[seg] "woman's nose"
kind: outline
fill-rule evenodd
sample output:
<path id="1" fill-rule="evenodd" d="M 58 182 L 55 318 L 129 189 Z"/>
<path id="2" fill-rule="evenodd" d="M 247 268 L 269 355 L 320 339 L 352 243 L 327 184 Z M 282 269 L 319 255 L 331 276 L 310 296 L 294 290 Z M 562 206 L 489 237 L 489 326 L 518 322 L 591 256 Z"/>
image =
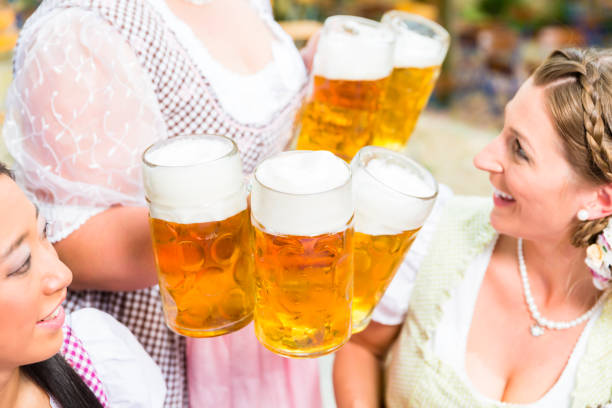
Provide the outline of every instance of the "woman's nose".
<path id="1" fill-rule="evenodd" d="M 64 263 L 60 261 L 52 246 L 49 250 L 53 253 L 48 253 L 45 257 L 45 263 L 42 267 L 46 269 L 43 285 L 45 294 L 49 295 L 62 290 L 68 287 L 72 280 L 72 273 Z"/>
<path id="2" fill-rule="evenodd" d="M 473 161 L 475 168 L 492 173 L 501 173 L 504 169 L 502 162 L 502 157 L 500 146 L 500 137 L 498 136 L 488 144 L 474 157 Z"/>

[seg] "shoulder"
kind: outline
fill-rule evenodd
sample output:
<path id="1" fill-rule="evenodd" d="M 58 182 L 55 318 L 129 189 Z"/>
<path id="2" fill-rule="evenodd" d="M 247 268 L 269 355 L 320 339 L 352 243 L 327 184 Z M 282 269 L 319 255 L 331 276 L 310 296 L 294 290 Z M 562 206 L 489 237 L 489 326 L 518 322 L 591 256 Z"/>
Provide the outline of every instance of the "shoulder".
<path id="1" fill-rule="evenodd" d="M 112 337 L 127 343 L 131 343 L 132 339 L 135 339 L 129 330 L 112 316 L 104 312 L 94 308 L 82 308 L 70 314 L 70 325 L 72 329 L 78 336 L 81 340 L 91 337 L 92 335 L 99 336 L 97 332 L 106 333 L 108 337 Z M 89 329 L 95 329 L 93 331 Z"/>
<path id="2" fill-rule="evenodd" d="M 20 33 L 20 39 L 42 31 L 46 33 L 61 28 L 69 30 L 72 26 L 77 25 L 85 20 L 89 23 L 98 21 L 103 23 L 103 19 L 97 13 L 90 9 L 76 5 L 71 5 L 67 6 L 51 2 L 43 2 L 32 15 L 26 21 Z"/>
<path id="3" fill-rule="evenodd" d="M 441 270 L 464 264 L 470 260 L 490 243 L 496 233 L 490 223 L 490 214 L 492 207 L 492 200 L 486 197 L 466 196 L 453 196 L 447 203 L 441 215 L 426 251 L 422 266 L 429 270 Z"/>
<path id="4" fill-rule="evenodd" d="M 271 4 L 271 2 L 267 0 L 250 0 L 250 3 L 252 6 L 254 8 L 263 15 L 272 17 L 273 16 L 273 12 Z"/>
<path id="5" fill-rule="evenodd" d="M 165 384 L 160 370 L 133 335 L 127 328 L 108 314 L 93 308 L 83 308 L 70 315 L 70 325 L 75 336 L 81 340 L 103 384 L 109 400 L 109 406 L 116 407 L 162 407 L 165 394 Z"/>
<path id="6" fill-rule="evenodd" d="M 76 7 L 65 8 L 46 6 L 44 2 L 26 22 L 19 35 L 19 39 L 14 51 L 14 59 L 15 67 L 19 68 L 28 57 L 37 58 L 42 54 L 46 55 L 62 45 L 66 59 L 70 56 L 75 47 L 92 47 L 99 45 L 101 41 L 114 33 L 112 27 L 94 11 Z"/>
<path id="7" fill-rule="evenodd" d="M 440 217 L 438 228 L 438 234 L 441 232 L 458 234 L 476 232 L 483 230 L 487 230 L 491 228 L 489 219 L 492 208 L 492 202 L 490 198 L 478 196 L 467 196 L 455 195 L 448 199 Z"/>
<path id="8" fill-rule="evenodd" d="M 586 350 L 579 362 L 577 371 L 575 388 L 572 394 L 573 398 L 571 408 L 581 408 L 587 406 L 607 406 L 612 400 L 612 356 L 610 345 L 612 341 L 612 293 L 606 293 L 602 296 L 608 296 L 604 300 L 602 309 L 589 334 L 586 344 Z"/>
<path id="9" fill-rule="evenodd" d="M 454 195 L 447 200 L 445 208 L 445 213 L 453 213 L 453 215 L 459 216 L 463 219 L 468 219 L 481 214 L 484 213 L 488 214 L 492 208 L 492 203 L 490 198 L 481 196 Z"/>

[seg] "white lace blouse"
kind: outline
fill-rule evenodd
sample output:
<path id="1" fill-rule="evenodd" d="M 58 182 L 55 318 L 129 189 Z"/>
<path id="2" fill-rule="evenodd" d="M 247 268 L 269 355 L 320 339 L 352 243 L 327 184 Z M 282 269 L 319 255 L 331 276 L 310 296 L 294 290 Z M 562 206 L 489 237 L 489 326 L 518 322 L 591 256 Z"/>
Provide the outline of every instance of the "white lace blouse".
<path id="1" fill-rule="evenodd" d="M 166 136 L 166 129 L 157 101 L 148 79 L 130 47 L 110 26 L 91 13 L 77 9 L 56 9 L 39 18 L 29 30 L 30 35 L 20 37 L 20 46 L 28 50 L 17 54 L 14 63 L 16 70 L 14 81 L 7 96 L 7 115 L 3 131 L 7 146 L 16 163 L 18 182 L 34 195 L 42 215 L 50 222 L 49 239 L 53 242 L 60 240 L 78 228 L 89 218 L 116 203 L 145 206 L 144 196 L 141 192 L 140 172 L 142 148 Z M 38 190 L 51 197 L 40 197 Z"/>
<path id="2" fill-rule="evenodd" d="M 139 45 L 136 38 L 130 45 L 121 34 L 97 14 L 85 9 L 56 7 L 35 16 L 20 37 L 14 61 L 16 76 L 7 96 L 7 114 L 3 131 L 8 150 L 15 160 L 17 181 L 25 187 L 40 207 L 41 212 L 49 221 L 49 239 L 53 242 L 59 241 L 77 229 L 89 218 L 113 205 L 145 206 L 140 176 L 141 154 L 145 147 L 172 134 L 169 129 L 173 124 L 160 106 L 157 78 L 146 71 L 134 50 Z M 291 40 L 274 21 L 262 0 L 249 0 L 275 36 L 273 44 L 273 60 L 262 70 L 252 75 L 240 75 L 232 72 L 216 62 L 186 24 L 173 15 L 163 0 L 148 0 L 175 36 L 169 42 L 171 47 L 175 37 L 194 62 L 206 76 L 224 112 L 237 122 L 256 127 L 246 129 L 257 134 L 256 126 L 265 125 L 285 106 L 293 101 L 306 80 L 306 72 L 299 54 Z M 263 151 L 274 148 L 254 139 L 245 149 L 243 160 L 254 154 L 254 145 Z M 172 98 L 191 98 L 190 85 L 186 84 Z M 250 161 L 244 164 L 248 171 L 254 165 Z M 271 135 L 280 140 L 286 136 Z"/>

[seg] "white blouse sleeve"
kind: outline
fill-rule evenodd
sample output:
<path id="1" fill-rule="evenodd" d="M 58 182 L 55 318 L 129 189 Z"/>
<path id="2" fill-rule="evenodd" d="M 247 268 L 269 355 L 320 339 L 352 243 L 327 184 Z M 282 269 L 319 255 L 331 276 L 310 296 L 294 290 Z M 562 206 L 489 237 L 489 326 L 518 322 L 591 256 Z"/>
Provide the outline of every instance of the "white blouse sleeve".
<path id="1" fill-rule="evenodd" d="M 141 179 L 141 154 L 145 147 L 166 136 L 166 129 L 149 76 L 141 67 L 133 50 L 114 28 L 92 12 L 76 9 L 58 9 L 36 19 L 23 30 L 15 55 L 15 77 L 7 98 L 7 115 L 3 131 L 8 150 L 15 160 L 17 180 L 29 193 L 49 222 L 49 238 L 54 242 L 62 239 L 75 230 L 90 217 L 114 205 L 145 205 Z"/>
<path id="2" fill-rule="evenodd" d="M 452 190 L 446 186 L 440 183 L 438 196 L 431 213 L 418 234 L 417 237 L 409 250 L 387 290 L 372 314 L 372 319 L 377 322 L 386 325 L 398 325 L 403 323 L 408 307 L 412 290 L 415 282 L 417 273 L 424 258 L 427 253 L 437 227 L 438 222 L 445 206 L 448 201 L 453 195 Z"/>
<path id="3" fill-rule="evenodd" d="M 130 331 L 110 315 L 93 308 L 83 308 L 69 315 L 69 323 L 75 336 L 80 339 L 94 366 L 108 398 L 108 406 L 114 408 L 157 408 L 163 406 L 166 390 L 161 371 Z"/>
<path id="4" fill-rule="evenodd" d="M 268 16 L 273 18 L 273 12 L 272 5 L 270 1 L 271 0 L 251 0 L 251 4 L 260 12 Z"/>

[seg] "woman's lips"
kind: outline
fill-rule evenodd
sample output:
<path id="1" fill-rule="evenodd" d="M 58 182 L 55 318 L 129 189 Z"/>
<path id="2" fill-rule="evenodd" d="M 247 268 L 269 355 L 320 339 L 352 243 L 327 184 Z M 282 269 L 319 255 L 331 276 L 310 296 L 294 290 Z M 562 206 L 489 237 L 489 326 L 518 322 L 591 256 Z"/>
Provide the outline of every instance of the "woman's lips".
<path id="1" fill-rule="evenodd" d="M 498 206 L 505 206 L 512 205 L 516 200 L 509 194 L 497 189 L 493 187 L 494 192 L 493 193 L 493 200 L 495 205 Z"/>
<path id="2" fill-rule="evenodd" d="M 43 319 L 37 322 L 37 326 L 52 329 L 58 329 L 62 327 L 65 319 L 65 313 L 61 303 L 57 307 L 53 312 Z"/>

